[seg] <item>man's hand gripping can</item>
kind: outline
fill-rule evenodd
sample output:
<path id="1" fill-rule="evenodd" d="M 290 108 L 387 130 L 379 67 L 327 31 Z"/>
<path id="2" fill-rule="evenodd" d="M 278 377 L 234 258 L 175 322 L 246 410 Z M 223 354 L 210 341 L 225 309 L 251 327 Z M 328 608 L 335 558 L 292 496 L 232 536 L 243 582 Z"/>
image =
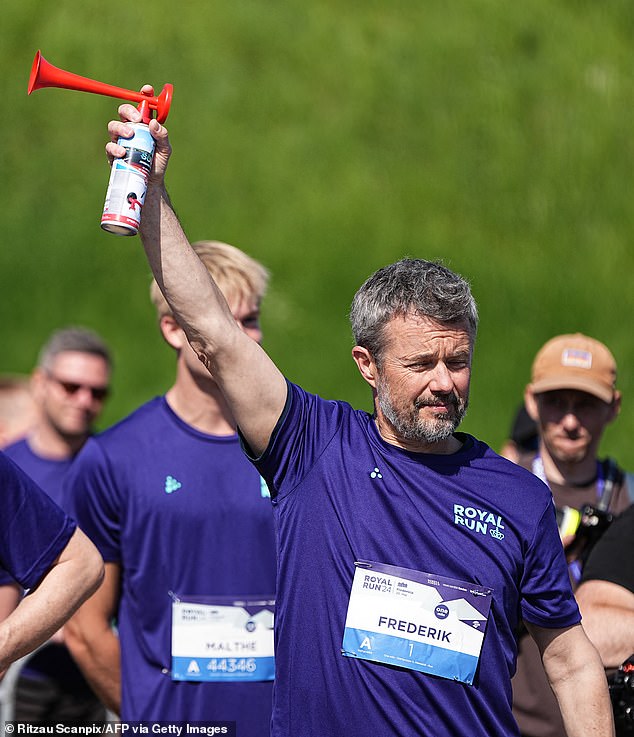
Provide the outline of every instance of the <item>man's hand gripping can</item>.
<path id="1" fill-rule="evenodd" d="M 148 125 L 144 123 L 130 124 L 134 129 L 134 136 L 130 138 L 118 138 L 118 144 L 126 149 L 125 157 L 113 160 L 101 224 L 104 230 L 120 235 L 132 236 L 138 232 L 141 218 L 141 212 L 145 199 L 148 178 L 152 167 L 155 143 L 149 131 Z"/>

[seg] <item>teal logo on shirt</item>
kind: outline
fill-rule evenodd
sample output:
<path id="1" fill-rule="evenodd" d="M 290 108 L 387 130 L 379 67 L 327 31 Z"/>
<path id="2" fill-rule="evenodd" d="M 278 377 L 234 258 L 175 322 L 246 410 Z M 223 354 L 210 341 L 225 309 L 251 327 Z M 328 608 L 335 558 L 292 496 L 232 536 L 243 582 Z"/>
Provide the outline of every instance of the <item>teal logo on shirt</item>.
<path id="1" fill-rule="evenodd" d="M 171 494 L 181 488 L 182 484 L 176 479 L 170 475 L 167 475 L 165 481 L 165 485 L 164 489 L 166 494 Z"/>

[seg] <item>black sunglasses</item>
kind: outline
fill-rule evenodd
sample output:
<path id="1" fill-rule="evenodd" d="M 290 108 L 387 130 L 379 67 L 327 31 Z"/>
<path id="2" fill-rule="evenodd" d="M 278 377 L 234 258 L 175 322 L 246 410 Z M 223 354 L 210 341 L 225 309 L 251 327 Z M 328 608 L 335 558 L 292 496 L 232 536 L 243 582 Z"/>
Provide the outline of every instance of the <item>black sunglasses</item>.
<path id="1" fill-rule="evenodd" d="M 46 373 L 50 378 L 63 388 L 64 391 L 69 395 L 74 395 L 81 389 L 85 389 L 89 391 L 93 399 L 98 401 L 102 401 L 106 399 L 110 392 L 109 387 L 96 387 L 62 380 L 51 373 Z"/>

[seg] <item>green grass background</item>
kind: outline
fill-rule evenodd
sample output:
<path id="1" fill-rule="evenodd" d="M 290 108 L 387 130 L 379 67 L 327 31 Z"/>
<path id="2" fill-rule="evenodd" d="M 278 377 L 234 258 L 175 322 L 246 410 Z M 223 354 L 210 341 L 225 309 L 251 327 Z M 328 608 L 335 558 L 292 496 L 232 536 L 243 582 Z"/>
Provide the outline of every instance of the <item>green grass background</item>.
<path id="1" fill-rule="evenodd" d="M 112 344 L 116 359 L 114 393 L 100 426 L 109 425 L 170 384 L 175 359 L 158 334 L 148 296 L 149 272 L 137 238 L 119 238 L 98 228 L 109 174 L 104 153 L 107 120 L 115 116 L 116 99 L 48 88 L 26 97 L 28 74 L 37 48 L 54 65 L 125 88 L 174 83 L 174 98 L 168 124 L 174 148 L 167 184 L 190 239 L 217 238 L 241 247 L 269 266 L 274 279 L 264 306 L 265 346 L 287 375 L 311 390 L 369 409 L 370 394 L 351 362 L 347 311 L 354 291 L 374 269 L 404 256 L 438 258 L 470 279 L 481 310 L 470 411 L 464 427 L 498 448 L 506 434 L 538 347 L 553 334 L 579 330 L 604 340 L 617 357 L 624 400 L 622 415 L 606 434 L 602 449 L 634 468 L 634 370 L 633 207 L 634 4 L 629 0 L 531 0 L 522 4 L 490 0 L 423 1 L 247 0 L 125 2 L 5 0 L 0 30 L 3 113 L 0 120 L 0 201 L 2 205 L 0 272 L 3 347 L 0 371 L 30 371 L 40 345 L 52 329 L 71 323 L 92 326 Z"/>

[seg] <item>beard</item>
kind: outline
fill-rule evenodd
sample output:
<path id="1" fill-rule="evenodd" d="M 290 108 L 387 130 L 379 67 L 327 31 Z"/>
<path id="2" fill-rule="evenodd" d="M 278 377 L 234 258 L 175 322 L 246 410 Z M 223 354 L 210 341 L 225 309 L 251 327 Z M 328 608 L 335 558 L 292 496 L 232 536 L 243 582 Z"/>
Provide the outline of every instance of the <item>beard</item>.
<path id="1" fill-rule="evenodd" d="M 390 423 L 400 437 L 408 441 L 428 443 L 434 443 L 446 440 L 453 434 L 464 418 L 468 407 L 468 398 L 462 398 L 454 393 L 428 399 L 417 399 L 410 407 L 398 406 L 393 397 L 390 388 L 379 378 L 376 387 L 379 406 L 384 416 Z M 426 406 L 437 406 L 449 404 L 447 411 L 436 415 L 433 419 L 424 419 L 419 411 Z"/>

